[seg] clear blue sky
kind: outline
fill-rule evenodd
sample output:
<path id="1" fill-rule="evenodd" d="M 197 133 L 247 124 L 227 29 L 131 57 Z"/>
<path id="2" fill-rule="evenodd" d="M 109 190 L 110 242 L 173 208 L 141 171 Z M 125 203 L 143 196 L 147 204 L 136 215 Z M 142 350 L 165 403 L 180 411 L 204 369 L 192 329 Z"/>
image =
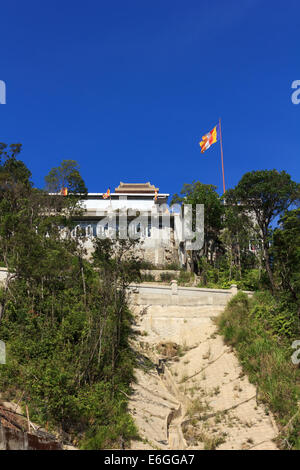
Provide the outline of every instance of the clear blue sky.
<path id="1" fill-rule="evenodd" d="M 160 187 L 161 192 L 179 192 L 183 184 L 198 180 L 216 185 L 222 191 L 220 151 L 217 143 L 202 156 L 198 144 L 202 135 L 208 131 L 222 118 L 226 185 L 232 188 L 245 172 L 255 169 L 285 169 L 298 182 L 300 171 L 300 106 L 291 103 L 291 83 L 300 78 L 300 0 L 277 1 L 263 0 L 87 0 L 83 2 L 60 0 L 11 0 L 1 3 L 0 54 L 0 78 L 7 84 L 7 105 L 0 105 L 0 141 L 10 144 L 19 142 L 23 144 L 22 158 L 32 172 L 35 184 L 42 188 L 45 175 L 64 158 L 77 160 L 90 192 L 101 192 L 118 185 L 120 180 L 127 182 L 150 181 Z"/>

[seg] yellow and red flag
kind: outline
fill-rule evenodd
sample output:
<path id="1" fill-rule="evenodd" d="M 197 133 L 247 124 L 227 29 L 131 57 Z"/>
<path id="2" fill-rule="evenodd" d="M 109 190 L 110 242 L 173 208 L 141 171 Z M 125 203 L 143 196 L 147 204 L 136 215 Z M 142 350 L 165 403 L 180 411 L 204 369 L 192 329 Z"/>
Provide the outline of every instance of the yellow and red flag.
<path id="1" fill-rule="evenodd" d="M 110 197 L 110 188 L 108 188 L 106 193 L 104 195 L 103 193 L 103 198 L 106 199 Z"/>
<path id="2" fill-rule="evenodd" d="M 201 153 L 203 153 L 213 144 L 217 142 L 220 138 L 220 126 L 218 123 L 211 131 L 202 137 L 202 140 L 199 144 L 201 148 Z"/>
<path id="3" fill-rule="evenodd" d="M 157 201 L 158 196 L 158 192 L 156 189 L 155 192 L 154 200 Z"/>
<path id="4" fill-rule="evenodd" d="M 61 195 L 66 196 L 68 195 L 68 188 L 62 188 L 61 191 Z"/>

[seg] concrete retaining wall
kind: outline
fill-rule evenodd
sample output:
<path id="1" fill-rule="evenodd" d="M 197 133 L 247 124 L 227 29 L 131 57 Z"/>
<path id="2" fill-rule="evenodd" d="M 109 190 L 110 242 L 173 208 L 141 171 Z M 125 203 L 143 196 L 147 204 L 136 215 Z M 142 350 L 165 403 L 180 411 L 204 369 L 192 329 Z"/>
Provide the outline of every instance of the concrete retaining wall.
<path id="1" fill-rule="evenodd" d="M 211 289 L 187 287 L 178 287 L 177 281 L 172 281 L 170 286 L 154 286 L 150 284 L 134 285 L 130 286 L 133 296 L 133 302 L 137 305 L 166 305 L 189 306 L 199 306 L 203 305 L 210 306 L 225 306 L 232 296 L 237 293 L 237 289 L 236 285 L 232 285 L 230 289 Z"/>
<path id="2" fill-rule="evenodd" d="M 236 285 L 232 285 L 230 289 L 214 289 L 190 287 L 179 287 L 176 280 L 172 281 L 171 282 L 170 286 L 162 285 L 154 285 L 151 283 L 133 284 L 129 287 L 133 295 L 133 302 L 137 305 L 167 305 L 190 306 L 212 305 L 213 306 L 225 306 L 230 298 L 238 292 Z M 0 284 L 4 283 L 7 276 L 7 269 L 0 267 Z M 254 292 L 244 291 L 246 293 L 250 296 L 252 296 Z M 163 272 L 173 272 L 171 271 L 157 271 L 159 274 Z"/>

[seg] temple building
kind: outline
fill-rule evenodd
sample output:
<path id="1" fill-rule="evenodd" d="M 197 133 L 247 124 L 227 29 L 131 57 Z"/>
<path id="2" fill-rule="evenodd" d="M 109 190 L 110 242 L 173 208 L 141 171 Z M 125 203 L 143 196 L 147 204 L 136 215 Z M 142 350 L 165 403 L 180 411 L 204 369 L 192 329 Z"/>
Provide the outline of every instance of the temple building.
<path id="1" fill-rule="evenodd" d="M 88 251 L 92 251 L 92 237 L 115 237 L 117 232 L 119 237 L 123 229 L 123 238 L 129 237 L 139 239 L 138 249 L 142 258 L 156 266 L 163 266 L 173 263 L 182 266 L 185 262 L 181 239 L 181 214 L 171 211 L 168 205 L 169 194 L 159 192 L 159 188 L 149 183 L 126 183 L 120 182 L 119 186 L 115 188 L 115 192 L 99 193 L 89 193 L 82 201 L 83 214 L 73 230 L 84 229 L 87 239 L 86 246 Z M 124 237 L 124 225 L 126 233 Z"/>

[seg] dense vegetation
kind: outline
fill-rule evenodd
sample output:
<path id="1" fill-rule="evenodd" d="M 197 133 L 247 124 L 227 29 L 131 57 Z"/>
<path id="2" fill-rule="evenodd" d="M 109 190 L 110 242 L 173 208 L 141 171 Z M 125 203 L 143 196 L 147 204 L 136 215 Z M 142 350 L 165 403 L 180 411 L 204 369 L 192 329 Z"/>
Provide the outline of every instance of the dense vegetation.
<path id="1" fill-rule="evenodd" d="M 9 398 L 28 405 L 31 419 L 59 432 L 62 439 L 90 449 L 122 447 L 138 434 L 126 409 L 135 362 L 130 345 L 133 321 L 128 306 L 127 289 L 129 282 L 141 280 L 140 269 L 150 267 L 141 264 L 135 255 L 135 241 L 119 240 L 95 240 L 93 260 L 87 261 L 84 246 L 84 234 L 73 230 L 73 220 L 81 214 L 80 198 L 87 190 L 75 161 L 65 161 L 46 176 L 46 191 L 34 189 L 30 172 L 22 161 L 17 158 L 21 150 L 21 144 L 9 146 L 0 143 L 0 263 L 8 269 L 9 275 L 5 285 L 0 291 L 0 337 L 7 345 L 7 365 L 0 368 L 0 389 Z M 282 431 L 281 444 L 288 448 L 299 448 L 299 367 L 291 362 L 292 342 L 300 339 L 300 231 L 299 186 L 285 172 L 267 171 L 248 172 L 235 187 L 220 198 L 214 186 L 196 182 L 184 186 L 180 196 L 174 195 L 173 202 L 205 205 L 204 247 L 200 250 L 189 253 L 189 266 L 200 278 L 200 286 L 228 287 L 235 282 L 239 288 L 258 291 L 250 301 L 241 293 L 231 302 L 220 320 L 220 329 L 226 340 L 236 348 L 242 364 L 259 391 L 259 397 L 276 415 Z M 181 271 L 179 277 L 180 285 L 190 281 L 190 272 Z M 67 198 L 57 194 L 62 187 L 69 189 Z M 170 275 L 162 272 L 161 280 L 170 281 Z"/>
<path id="2" fill-rule="evenodd" d="M 292 362 L 291 357 L 295 352 L 292 347 L 293 343 L 300 340 L 300 212 L 299 203 L 300 185 L 292 181 L 287 173 L 273 170 L 247 172 L 235 188 L 229 190 L 220 199 L 215 187 L 197 182 L 183 187 L 180 196 L 174 195 L 173 202 L 205 205 L 204 245 L 202 250 L 190 253 L 190 268 L 200 276 L 200 286 L 227 288 L 234 283 L 241 289 L 257 291 L 254 298 L 250 300 L 241 291 L 230 303 L 220 319 L 220 330 L 228 343 L 235 347 L 241 362 L 251 381 L 255 383 L 258 389 L 258 399 L 264 402 L 267 408 L 276 415 L 281 432 L 279 442 L 282 448 L 300 449 L 300 378 L 299 365 Z"/>
<path id="3" fill-rule="evenodd" d="M 132 320 L 128 305 L 126 288 L 131 281 L 139 279 L 139 264 L 133 253 L 133 243 L 125 241 L 96 240 L 93 261 L 85 261 L 85 252 L 82 247 L 83 237 L 80 233 L 72 236 L 72 217 L 80 212 L 79 202 L 76 196 L 76 183 L 84 192 L 84 186 L 74 164 L 69 165 L 69 173 L 64 175 L 64 186 L 70 185 L 69 197 L 55 196 L 49 197 L 47 192 L 34 189 L 30 179 L 30 172 L 21 161 L 15 158 L 21 147 L 8 149 L 2 145 L 1 149 L 0 184 L 0 246 L 1 260 L 8 269 L 10 274 L 4 288 L 0 293 L 0 337 L 7 345 L 7 365 L 0 368 L 0 389 L 7 397 L 28 405 L 31 419 L 59 432 L 64 441 L 72 441 L 85 448 L 94 449 L 120 447 L 136 435 L 136 430 L 127 410 L 127 397 L 133 377 L 134 357 L 130 347 L 131 325 Z M 51 185 L 58 173 L 56 168 L 51 174 Z M 61 237 L 60 227 L 65 227 L 65 237 Z M 63 172 L 67 165 L 62 165 Z"/>
<path id="4" fill-rule="evenodd" d="M 215 186 L 203 184 L 197 181 L 191 184 L 185 184 L 180 194 L 175 194 L 171 203 L 190 204 L 204 204 L 205 209 L 204 230 L 204 244 L 201 250 L 189 252 L 189 267 L 201 278 L 201 285 L 211 287 L 228 287 L 230 283 L 237 283 L 240 287 L 255 289 L 266 286 L 274 291 L 278 285 L 274 279 L 274 222 L 280 217 L 279 229 L 283 226 L 284 216 L 293 217 L 294 222 L 300 218 L 296 208 L 300 197 L 300 185 L 292 181 L 290 176 L 284 172 L 279 173 L 275 170 L 247 172 L 234 189 L 230 189 L 221 197 L 217 194 Z M 285 262 L 282 256 L 276 258 L 277 265 Z M 299 222 L 294 228 L 295 233 L 299 226 Z"/>

